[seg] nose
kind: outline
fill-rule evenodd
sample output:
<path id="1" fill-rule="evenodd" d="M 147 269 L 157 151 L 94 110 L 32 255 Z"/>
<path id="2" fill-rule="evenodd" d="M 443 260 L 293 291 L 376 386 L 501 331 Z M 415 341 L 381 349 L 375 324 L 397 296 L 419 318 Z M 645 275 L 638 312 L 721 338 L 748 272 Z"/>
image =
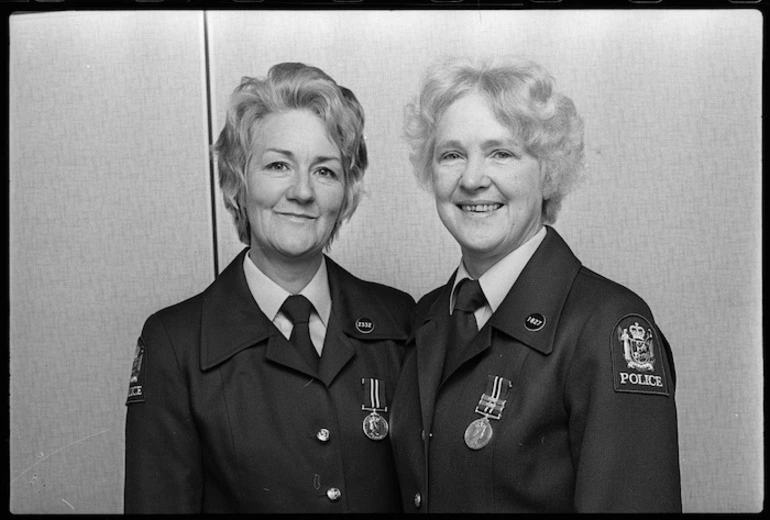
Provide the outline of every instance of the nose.
<path id="1" fill-rule="evenodd" d="M 487 174 L 484 162 L 482 158 L 470 158 L 467 162 L 461 176 L 460 183 L 463 188 L 468 191 L 474 191 L 488 187 L 490 183 L 490 180 Z"/>
<path id="2" fill-rule="evenodd" d="M 314 200 L 314 190 L 312 184 L 310 172 L 306 169 L 297 169 L 293 177 L 291 185 L 286 193 L 288 199 L 301 203 L 307 203 Z"/>

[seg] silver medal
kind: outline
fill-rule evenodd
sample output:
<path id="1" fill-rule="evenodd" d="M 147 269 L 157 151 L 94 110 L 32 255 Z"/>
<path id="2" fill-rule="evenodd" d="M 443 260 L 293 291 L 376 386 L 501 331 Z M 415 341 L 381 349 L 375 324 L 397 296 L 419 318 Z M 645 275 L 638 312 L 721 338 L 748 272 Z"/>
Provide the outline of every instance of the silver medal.
<path id="1" fill-rule="evenodd" d="M 363 419 L 363 432 L 370 440 L 379 441 L 387 438 L 389 426 L 385 418 L 375 412 L 372 412 Z"/>
<path id="2" fill-rule="evenodd" d="M 508 391 L 512 386 L 511 381 L 501 376 L 497 376 L 489 374 L 487 380 L 487 389 L 481 396 L 475 410 L 475 412 L 483 416 L 471 422 L 466 429 L 464 435 L 464 439 L 466 444 L 470 449 L 479 450 L 485 447 L 491 441 L 493 434 L 493 429 L 489 419 L 500 420 L 506 403 L 506 399 Z"/>
<path id="3" fill-rule="evenodd" d="M 486 446 L 490 441 L 493 434 L 493 430 L 490 421 L 486 416 L 475 420 L 469 424 L 465 431 L 464 438 L 466 445 L 473 450 L 478 450 Z"/>

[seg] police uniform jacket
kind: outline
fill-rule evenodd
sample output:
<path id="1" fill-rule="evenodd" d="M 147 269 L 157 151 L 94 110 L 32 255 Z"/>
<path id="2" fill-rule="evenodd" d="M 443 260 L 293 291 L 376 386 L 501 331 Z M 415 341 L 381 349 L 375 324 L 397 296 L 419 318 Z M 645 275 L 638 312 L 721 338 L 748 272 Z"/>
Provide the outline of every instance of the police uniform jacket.
<path id="1" fill-rule="evenodd" d="M 406 512 L 619 512 L 681 511 L 674 366 L 670 349 L 645 302 L 633 292 L 585 268 L 554 229 L 547 227 L 548 233 L 496 311 L 441 379 L 449 325 L 449 301 L 453 280 L 419 300 L 409 351 L 393 401 L 390 430 Z M 487 445 L 473 450 L 465 442 L 466 427 L 483 416 L 475 411 L 483 393 L 489 395 L 489 382 L 497 377 L 505 383 L 498 407 L 489 421 L 494 432 Z"/>
<path id="2" fill-rule="evenodd" d="M 211 513 L 280 512 L 383 512 L 402 510 L 389 438 L 378 441 L 366 437 L 361 424 L 369 412 L 361 409 L 366 402 L 364 379 L 380 381 L 381 403 L 388 406 L 402 362 L 414 300 L 407 293 L 358 279 L 326 257 L 332 307 L 317 375 L 313 374 L 301 356 L 259 308 L 249 290 L 243 270 L 244 250 L 203 293 L 149 316 L 140 336 L 127 405 L 126 438 L 125 512 Z"/>

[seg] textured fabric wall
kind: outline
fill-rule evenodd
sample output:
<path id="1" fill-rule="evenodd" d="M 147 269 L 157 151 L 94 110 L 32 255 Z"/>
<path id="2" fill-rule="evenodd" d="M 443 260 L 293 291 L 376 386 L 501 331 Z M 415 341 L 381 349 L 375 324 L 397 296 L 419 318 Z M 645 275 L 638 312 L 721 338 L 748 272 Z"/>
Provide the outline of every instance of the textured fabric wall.
<path id="1" fill-rule="evenodd" d="M 459 249 L 438 220 L 431 196 L 418 187 L 410 171 L 401 125 L 402 106 L 415 94 L 422 68 L 440 54 L 524 54 L 546 65 L 585 118 L 588 173 L 585 183 L 567 200 L 556 227 L 587 266 L 635 290 L 648 301 L 673 346 L 677 367 L 684 508 L 689 512 L 744 512 L 760 510 L 763 503 L 761 271 L 761 15 L 754 11 L 641 11 L 250 12 L 74 13 L 18 16 L 11 23 L 11 336 L 11 511 L 20 513 L 119 512 L 122 508 L 123 407 L 134 342 L 148 313 L 199 291 L 213 278 L 215 253 L 221 270 L 241 248 L 218 194 L 211 208 L 207 159 L 206 110 L 210 109 L 214 140 L 221 128 L 227 99 L 242 75 L 261 75 L 279 61 L 301 61 L 319 66 L 355 92 L 366 110 L 370 167 L 366 176 L 368 195 L 329 253 L 358 276 L 399 287 L 418 297 L 446 280 L 459 260 Z M 205 96 L 204 23 L 207 31 L 211 103 Z M 216 234 L 211 223 L 212 208 L 216 213 Z"/>
<path id="2" fill-rule="evenodd" d="M 645 298 L 672 344 L 678 372 L 678 393 L 684 508 L 690 512 L 760 511 L 763 501 L 761 271 L 761 15 L 755 11 L 662 11 L 527 12 L 509 11 L 297 13 L 209 13 L 213 122 L 221 130 L 227 97 L 243 75 L 264 75 L 272 64 L 282 61 L 300 61 L 319 66 L 356 94 L 367 112 L 367 140 L 371 165 L 365 176 L 369 193 L 329 253 L 357 275 L 402 288 L 417 297 L 446 281 L 459 260 L 459 249 L 438 220 L 431 196 L 418 187 L 410 171 L 401 125 L 403 107 L 416 92 L 419 76 L 425 65 L 441 54 L 525 54 L 549 68 L 563 91 L 572 97 L 585 120 L 588 174 L 583 185 L 567 199 L 556 227 L 587 266 L 629 287 Z M 230 219 L 218 200 L 220 267 L 241 249 Z"/>
<path id="3" fill-rule="evenodd" d="M 10 87 L 10 511 L 14 513 L 122 513 L 124 406 L 135 345 L 145 318 L 153 311 L 190 295 L 214 279 L 206 125 L 201 13 L 74 13 L 17 15 L 11 18 Z"/>

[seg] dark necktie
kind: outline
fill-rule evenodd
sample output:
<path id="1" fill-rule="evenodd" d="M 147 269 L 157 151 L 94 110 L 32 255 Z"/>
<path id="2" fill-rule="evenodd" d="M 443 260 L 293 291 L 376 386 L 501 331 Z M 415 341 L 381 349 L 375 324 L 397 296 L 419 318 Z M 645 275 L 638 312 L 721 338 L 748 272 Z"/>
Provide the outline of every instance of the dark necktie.
<path id="1" fill-rule="evenodd" d="M 477 325 L 474 312 L 486 303 L 486 299 L 478 281 L 466 278 L 459 283 L 455 290 L 456 294 L 454 307 L 451 317 L 452 328 L 447 355 L 447 363 L 445 363 L 445 370 L 449 370 L 449 366 L 453 366 L 458 358 L 478 332 Z"/>
<path id="2" fill-rule="evenodd" d="M 289 340 L 306 360 L 313 371 L 318 369 L 319 356 L 311 341 L 309 329 L 309 320 L 310 314 L 313 308 L 312 303 L 305 297 L 301 295 L 291 295 L 285 301 L 281 309 L 293 323 L 293 328 Z"/>

